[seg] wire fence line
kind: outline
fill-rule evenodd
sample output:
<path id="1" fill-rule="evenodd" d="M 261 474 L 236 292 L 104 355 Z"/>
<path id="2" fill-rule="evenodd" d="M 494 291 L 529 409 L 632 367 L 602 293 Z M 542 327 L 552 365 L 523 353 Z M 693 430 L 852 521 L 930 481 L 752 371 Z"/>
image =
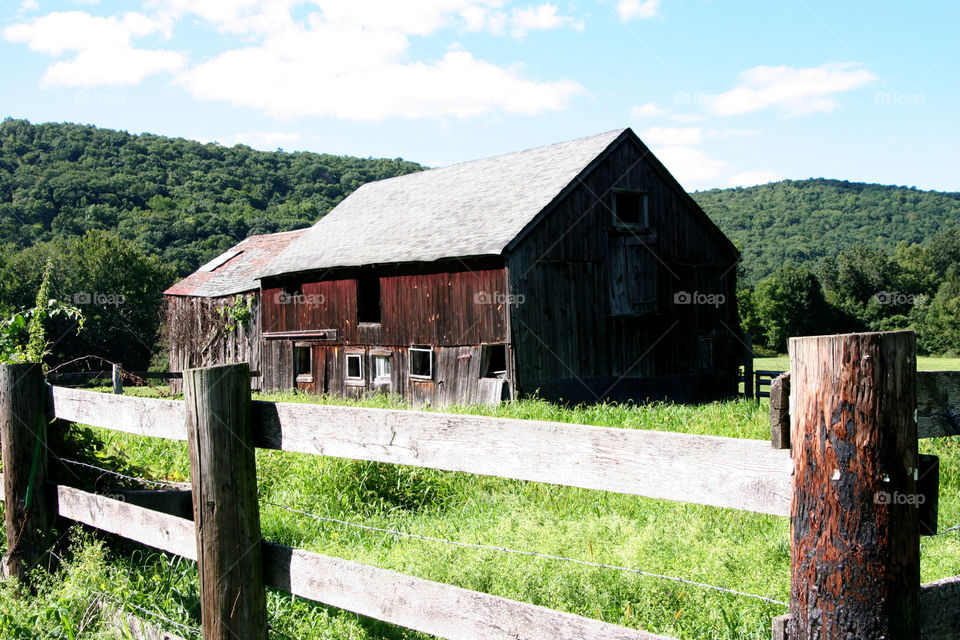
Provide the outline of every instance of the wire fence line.
<path id="1" fill-rule="evenodd" d="M 388 534 L 408 538 L 466 548 L 498 552 L 576 564 L 598 568 L 620 571 L 710 589 L 729 594 L 752 598 L 783 606 L 789 606 L 788 603 L 764 596 L 749 593 L 710 584 L 628 567 L 526 550 L 519 550 L 506 547 L 464 542 L 405 532 L 393 529 L 369 526 L 320 515 L 263 500 L 264 504 L 321 521 L 333 523 L 368 531 Z"/>
<path id="2" fill-rule="evenodd" d="M 71 465 L 87 468 L 131 481 L 138 482 L 149 485 L 167 487 L 177 489 L 185 489 L 184 485 L 166 481 L 162 481 L 152 480 L 140 477 L 127 475 L 108 469 L 87 463 L 71 460 L 57 456 L 53 456 L 59 461 Z"/>
<path id="3" fill-rule="evenodd" d="M 195 635 L 199 635 L 202 630 L 198 627 L 185 624 L 174 620 L 156 611 L 150 610 L 130 602 L 126 602 L 111 594 L 100 591 L 96 591 L 95 595 L 106 600 L 119 607 L 121 611 L 128 607 L 138 612 L 169 624 Z"/>
<path id="4" fill-rule="evenodd" d="M 612 570 L 694 586 L 732 595 L 750 598 L 781 606 L 789 606 L 789 603 L 765 596 L 707 583 L 630 567 L 526 550 L 520 550 L 499 546 L 465 542 L 411 533 L 389 528 L 371 526 L 318 514 L 261 499 L 263 504 L 320 521 L 372 532 L 465 548 L 496 552 L 575 564 L 601 569 Z M 57 457 L 62 462 L 87 468 L 119 477 L 128 480 L 177 489 L 184 489 L 183 485 L 170 482 L 153 480 L 128 475 L 94 465 Z M 960 529 L 959 524 L 934 534 L 938 536 Z"/>

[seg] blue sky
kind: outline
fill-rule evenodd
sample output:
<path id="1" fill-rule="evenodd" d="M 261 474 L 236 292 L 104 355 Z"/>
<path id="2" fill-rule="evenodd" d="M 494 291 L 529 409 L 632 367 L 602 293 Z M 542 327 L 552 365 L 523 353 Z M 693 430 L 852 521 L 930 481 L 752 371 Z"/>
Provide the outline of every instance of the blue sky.
<path id="1" fill-rule="evenodd" d="M 0 115 L 39 121 L 65 121 L 266 149 L 304 150 L 361 156 L 398 157 L 438 166 L 631 126 L 688 190 L 748 185 L 786 178 L 826 177 L 960 192 L 960 81 L 960 3 L 954 1 L 912 3 L 815 1 L 611 0 L 593 2 L 480 0 L 275 0 L 151 0 L 147 2 L 0 0 L 0 57 L 3 63 Z"/>

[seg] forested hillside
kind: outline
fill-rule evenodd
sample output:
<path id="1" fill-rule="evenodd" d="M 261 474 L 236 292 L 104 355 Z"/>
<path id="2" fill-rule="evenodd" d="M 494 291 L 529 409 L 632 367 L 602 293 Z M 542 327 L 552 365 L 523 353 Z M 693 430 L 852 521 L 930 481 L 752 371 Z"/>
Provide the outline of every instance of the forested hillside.
<path id="1" fill-rule="evenodd" d="M 362 183 L 420 170 L 422 166 L 401 160 L 367 159 L 307 153 L 260 152 L 241 145 L 230 147 L 145 134 L 137 136 L 114 130 L 69 124 L 31 124 L 27 121 L 6 119 L 0 126 L 0 240 L 24 248 L 37 242 L 81 236 L 89 230 L 110 230 L 133 242 L 149 254 L 158 255 L 180 275 L 188 274 L 203 262 L 248 236 L 303 227 L 313 223 Z"/>
<path id="2" fill-rule="evenodd" d="M 923 244 L 941 230 L 960 224 L 960 194 L 918 190 L 911 188 L 821 179 L 789 180 L 750 188 L 718 189 L 693 193 L 693 197 L 741 250 L 744 269 L 741 285 L 752 286 L 786 263 L 813 268 L 823 257 L 832 256 L 861 243 L 871 248 L 893 250 L 900 241 Z"/>
<path id="3" fill-rule="evenodd" d="M 79 335 L 69 329 L 69 320 L 52 321 L 52 360 L 95 353 L 140 368 L 159 352 L 158 329 L 163 289 L 246 236 L 309 226 L 361 184 L 422 169 L 421 165 L 397 159 L 366 159 L 301 152 L 260 152 L 241 145 L 232 147 L 69 124 L 39 124 L 9 119 L 0 123 L 0 322 L 9 329 L 15 312 L 33 307 L 45 265 L 50 264 L 50 295 L 66 303 L 79 302 L 87 325 Z M 743 251 L 739 308 L 743 326 L 753 334 L 757 346 L 782 351 L 788 335 L 835 330 L 915 328 L 924 352 L 960 353 L 960 194 L 830 180 L 814 179 L 695 193 L 694 198 Z M 0 340 L 22 340 L 22 329 L 0 331 Z"/>
<path id="4" fill-rule="evenodd" d="M 110 358 L 141 369 L 158 353 L 158 330 L 163 289 L 246 236 L 309 226 L 362 183 L 420 170 L 422 166 L 399 159 L 367 159 L 308 153 L 260 152 L 241 145 L 232 147 L 69 124 L 31 124 L 27 121 L 7 119 L 0 124 L 0 322 L 0 342 L 23 343 L 25 329 L 13 313 L 33 306 L 46 264 L 50 263 L 50 295 L 66 303 L 76 303 L 87 321 L 81 333 L 71 330 L 69 317 L 49 320 L 51 362 L 91 353 Z"/>

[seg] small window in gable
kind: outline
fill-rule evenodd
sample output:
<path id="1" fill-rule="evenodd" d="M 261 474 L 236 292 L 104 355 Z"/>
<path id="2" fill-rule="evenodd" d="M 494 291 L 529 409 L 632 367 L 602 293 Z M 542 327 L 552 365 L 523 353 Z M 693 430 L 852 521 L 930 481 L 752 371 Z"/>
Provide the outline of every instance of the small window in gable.
<path id="1" fill-rule="evenodd" d="M 615 226 L 633 226 L 643 228 L 649 227 L 649 215 L 648 196 L 646 192 L 635 190 L 616 190 L 613 194 L 613 213 Z"/>
<path id="2" fill-rule="evenodd" d="M 433 375 L 433 351 L 430 347 L 422 346 L 417 347 L 411 347 L 409 350 L 409 374 L 411 379 L 432 379 Z"/>

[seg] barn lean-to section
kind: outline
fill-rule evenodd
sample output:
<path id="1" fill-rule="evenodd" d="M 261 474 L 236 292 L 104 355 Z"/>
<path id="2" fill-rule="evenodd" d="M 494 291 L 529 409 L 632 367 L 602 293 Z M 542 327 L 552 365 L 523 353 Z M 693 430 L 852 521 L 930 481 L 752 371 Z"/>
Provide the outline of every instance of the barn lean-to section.
<path id="1" fill-rule="evenodd" d="M 197 271 L 165 291 L 165 306 L 164 338 L 169 351 L 169 371 L 181 372 L 189 368 L 231 363 L 248 362 L 252 371 L 259 371 L 261 363 L 262 340 L 260 327 L 262 314 L 259 284 L 255 276 L 258 271 L 302 232 L 294 231 L 265 235 L 251 236 L 201 267 Z M 261 386 L 261 377 L 252 376 L 251 387 L 258 390 Z M 171 380 L 172 390 L 179 390 L 180 380 Z"/>

